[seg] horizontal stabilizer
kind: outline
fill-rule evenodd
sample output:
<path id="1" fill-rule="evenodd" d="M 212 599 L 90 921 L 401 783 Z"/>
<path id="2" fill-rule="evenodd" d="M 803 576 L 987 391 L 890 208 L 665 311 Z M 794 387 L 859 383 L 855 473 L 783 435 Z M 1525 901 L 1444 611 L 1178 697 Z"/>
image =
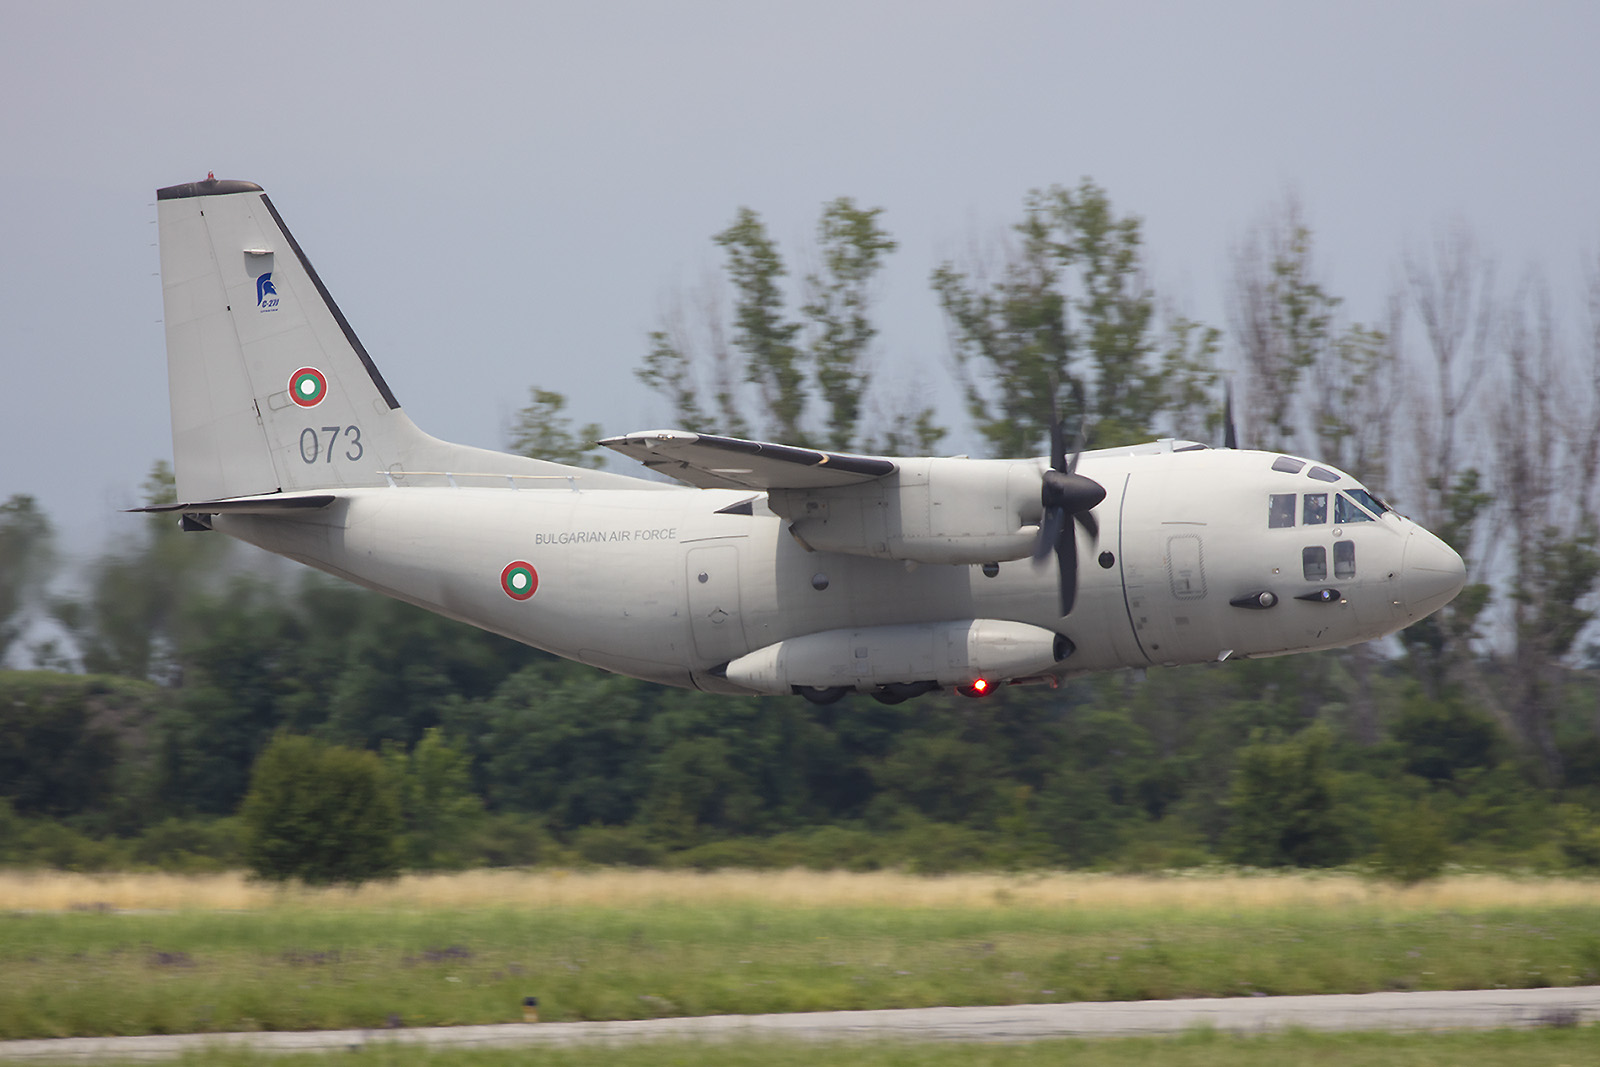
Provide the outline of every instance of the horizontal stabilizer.
<path id="1" fill-rule="evenodd" d="M 606 439 L 599 443 L 688 484 L 703 488 L 782 489 L 810 489 L 851 485 L 894 474 L 897 465 L 888 459 L 829 452 L 791 446 L 674 430 L 639 432 Z"/>
<path id="2" fill-rule="evenodd" d="M 271 514 L 291 510 L 319 509 L 330 504 L 338 497 L 330 493 L 298 493 L 294 494 L 273 494 L 217 500 L 142 507 L 127 510 L 133 512 L 199 514 Z"/>

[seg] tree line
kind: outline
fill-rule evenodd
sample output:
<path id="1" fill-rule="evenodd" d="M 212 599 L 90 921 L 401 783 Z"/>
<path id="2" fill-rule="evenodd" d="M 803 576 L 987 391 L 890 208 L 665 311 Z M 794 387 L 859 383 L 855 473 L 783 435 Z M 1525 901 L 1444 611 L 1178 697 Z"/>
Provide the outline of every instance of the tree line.
<path id="1" fill-rule="evenodd" d="M 1041 452 L 1055 407 L 1087 425 L 1091 448 L 1168 435 L 1218 441 L 1225 375 L 1234 383 L 1244 445 L 1310 454 L 1350 470 L 1462 551 L 1473 584 L 1448 608 L 1383 645 L 1270 661 L 1104 676 L 971 701 L 941 693 L 893 708 L 860 698 L 826 708 L 791 699 L 706 696 L 599 673 L 153 519 L 91 564 L 81 592 L 54 592 L 51 524 L 25 495 L 0 504 L 0 655 L 40 669 L 0 674 L 0 860 L 71 866 L 261 864 L 301 815 L 260 822 L 292 770 L 327 761 L 321 780 L 361 779 L 372 800 L 381 868 L 568 861 L 912 866 L 917 869 L 1063 864 L 1156 867 L 1220 860 L 1263 866 L 1369 862 L 1409 878 L 1447 861 L 1600 866 L 1600 695 L 1585 635 L 1595 592 L 1600 460 L 1600 259 L 1582 282 L 1585 330 L 1560 322 L 1550 284 L 1532 270 L 1507 285 L 1463 225 L 1406 251 L 1382 311 L 1358 322 L 1316 267 L 1314 236 L 1292 199 L 1272 209 L 1234 245 L 1225 329 L 1188 319 L 1159 298 L 1144 264 L 1142 224 L 1090 181 L 1034 192 L 990 258 L 940 263 L 931 272 L 967 419 L 992 455 Z M 877 274 L 896 247 L 879 210 L 842 197 L 823 206 L 808 271 L 788 294 L 786 262 L 758 213 L 743 207 L 715 238 L 726 277 L 669 303 L 637 371 L 682 426 L 843 449 L 918 454 L 938 445 L 945 412 L 896 402 L 880 376 L 885 340 L 873 316 Z M 597 427 L 572 427 L 561 395 L 535 387 L 511 434 L 517 452 L 588 463 Z M 151 503 L 171 499 L 171 470 L 157 463 L 145 490 Z"/>

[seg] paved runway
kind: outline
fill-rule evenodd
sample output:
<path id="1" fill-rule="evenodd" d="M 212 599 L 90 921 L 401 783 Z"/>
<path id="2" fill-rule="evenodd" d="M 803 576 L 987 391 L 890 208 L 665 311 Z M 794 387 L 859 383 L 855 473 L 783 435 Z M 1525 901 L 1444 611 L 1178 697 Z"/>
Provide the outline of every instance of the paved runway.
<path id="1" fill-rule="evenodd" d="M 629 1021 L 491 1025 L 416 1029 L 212 1034 L 0 1042 L 0 1060 L 160 1060 L 223 1043 L 281 1052 L 351 1049 L 374 1043 L 422 1044 L 477 1048 L 739 1038 L 809 1041 L 1025 1041 L 1059 1037 L 1161 1035 L 1203 1026 L 1234 1033 L 1257 1033 L 1296 1027 L 1314 1030 L 1420 1030 L 1518 1028 L 1600 1022 L 1600 986 L 1538 989 L 1426 992 L 967 1007 L 680 1018 Z"/>

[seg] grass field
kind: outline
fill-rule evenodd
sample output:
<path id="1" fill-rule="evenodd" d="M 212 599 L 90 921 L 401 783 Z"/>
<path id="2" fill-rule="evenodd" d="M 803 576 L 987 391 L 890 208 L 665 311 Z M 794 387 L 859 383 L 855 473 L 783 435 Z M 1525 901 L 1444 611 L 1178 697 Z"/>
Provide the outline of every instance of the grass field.
<path id="1" fill-rule="evenodd" d="M 1600 879 L 1517 877 L 1500 874 L 1461 874 L 1407 888 L 1346 873 L 1188 871 L 1172 875 L 1143 876 L 1088 873 L 964 874 L 929 877 L 892 872 L 744 871 L 697 872 L 618 869 L 582 871 L 481 870 L 455 874 L 408 876 L 355 889 L 283 887 L 250 880 L 240 872 L 191 876 L 156 873 L 94 875 L 49 871 L 0 871 L 0 912 L 111 910 L 267 910 L 308 906 L 319 911 L 426 910 L 495 907 L 539 908 L 749 904 L 801 909 L 859 906 L 978 910 L 1026 907 L 1137 914 L 1367 908 L 1394 915 L 1423 911 L 1571 907 L 1600 909 Z"/>
<path id="2" fill-rule="evenodd" d="M 1023 1044 L 812 1044 L 776 1042 L 737 1042 L 722 1044 L 667 1042 L 572 1049 L 441 1051 L 393 1047 L 301 1055 L 288 1062 L 296 1067 L 336 1064 L 346 1067 L 497 1067 L 534 1062 L 551 1067 L 861 1067 L 872 1064 L 896 1067 L 1055 1067 L 1064 1063 L 1079 1067 L 1281 1067 L 1285 1064 L 1314 1064 L 1318 1067 L 1578 1067 L 1600 1062 L 1600 1027 L 1456 1034 L 1292 1034 L 1241 1037 L 1202 1032 L 1169 1039 L 1054 1040 Z M 206 1051 L 179 1062 L 227 1067 L 284 1067 L 283 1055 Z"/>
<path id="3" fill-rule="evenodd" d="M 0 881 L 0 1037 L 436 1025 L 517 1020 L 522 996 L 538 996 L 546 1020 L 1197 996 L 1587 984 L 1600 981 L 1600 883 L 1464 876 L 1406 891 L 1345 876 L 1209 876 L 1160 879 L 1086 875 L 914 877 L 891 874 L 597 872 L 568 874 L 480 872 L 344 890 L 274 890 L 231 877 L 5 875 Z"/>

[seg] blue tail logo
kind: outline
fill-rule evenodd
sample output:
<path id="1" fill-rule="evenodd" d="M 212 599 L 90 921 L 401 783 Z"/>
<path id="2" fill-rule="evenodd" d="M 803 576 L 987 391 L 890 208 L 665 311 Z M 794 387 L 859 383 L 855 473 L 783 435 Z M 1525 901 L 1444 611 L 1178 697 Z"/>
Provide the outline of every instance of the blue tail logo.
<path id="1" fill-rule="evenodd" d="M 277 311 L 279 300 L 277 292 L 272 280 L 271 271 L 257 277 L 257 301 L 258 309 L 263 312 Z"/>

